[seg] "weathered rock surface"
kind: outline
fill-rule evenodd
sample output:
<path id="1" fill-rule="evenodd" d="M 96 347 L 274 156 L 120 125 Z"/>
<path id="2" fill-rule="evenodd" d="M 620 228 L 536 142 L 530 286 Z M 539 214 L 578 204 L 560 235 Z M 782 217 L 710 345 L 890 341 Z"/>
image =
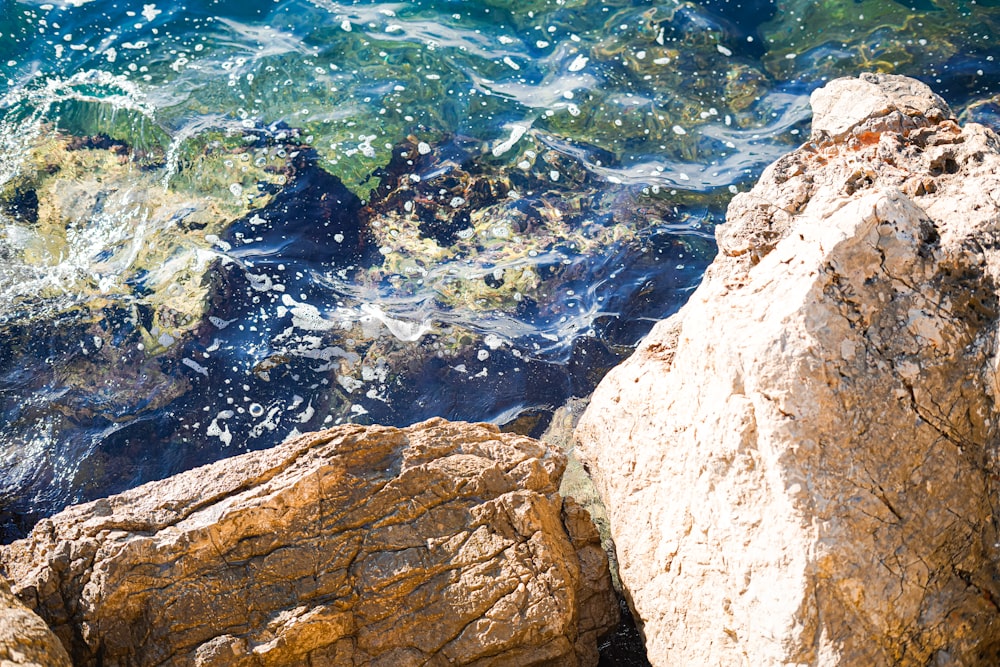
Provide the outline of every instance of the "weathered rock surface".
<path id="1" fill-rule="evenodd" d="M 5 579 L 0 576 L 0 667 L 70 667 L 70 660 L 63 646 L 40 617 L 30 610 L 13 595 Z"/>
<path id="2" fill-rule="evenodd" d="M 653 665 L 1000 665 L 1000 588 L 998 522 L 998 280 L 1000 257 L 1000 138 L 980 125 L 957 126 L 946 105 L 923 84 L 900 77 L 867 75 L 833 82 L 813 95 L 815 129 L 811 142 L 769 166 L 754 189 L 735 198 L 717 235 L 721 252 L 687 306 L 653 330 L 634 355 L 602 381 L 577 429 L 578 447 L 607 505 L 624 584 L 642 621 Z"/>
<path id="3" fill-rule="evenodd" d="M 299 437 L 272 449 L 246 454 L 92 503 L 76 506 L 40 523 L 27 538 L 0 550 L 0 564 L 20 596 L 48 622 L 79 666 L 214 665 L 231 667 L 270 665 L 596 665 L 598 637 L 618 621 L 615 601 L 598 535 L 580 506 L 556 494 L 566 459 L 535 440 L 499 432 L 495 427 L 432 420 L 406 429 L 348 426 Z"/>

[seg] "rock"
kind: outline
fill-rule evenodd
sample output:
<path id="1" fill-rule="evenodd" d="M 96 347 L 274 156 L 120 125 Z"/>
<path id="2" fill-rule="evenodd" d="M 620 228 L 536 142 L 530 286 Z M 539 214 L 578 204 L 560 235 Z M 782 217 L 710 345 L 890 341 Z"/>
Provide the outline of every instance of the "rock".
<path id="1" fill-rule="evenodd" d="M 70 667 L 70 660 L 63 646 L 41 618 L 30 610 L 13 595 L 6 580 L 0 577 L 0 667 Z"/>
<path id="2" fill-rule="evenodd" d="M 566 458 L 535 440 L 499 432 L 495 427 L 433 420 L 407 428 L 345 426 L 295 438 L 273 449 L 246 454 L 65 511 L 39 523 L 27 538 L 1 549 L 0 564 L 20 597 L 48 621 L 79 667 L 162 665 L 438 665 L 594 665 L 597 661 L 596 637 L 613 627 L 617 614 L 606 563 L 595 531 L 575 504 L 556 494 Z"/>
<path id="3" fill-rule="evenodd" d="M 813 110 L 812 139 L 842 139 L 854 128 L 863 122 L 880 123 L 896 122 L 898 131 L 905 124 L 924 126 L 952 117 L 952 113 L 946 102 L 920 81 L 905 76 L 865 73 L 856 79 L 848 78 L 837 79 L 812 93 L 810 100 Z"/>
<path id="4" fill-rule="evenodd" d="M 588 398 L 571 398 L 553 413 L 550 424 L 540 438 L 544 442 L 559 448 L 566 454 L 567 464 L 560 486 L 560 494 L 565 497 L 571 497 L 585 509 L 590 521 L 600 536 L 602 546 L 609 555 L 609 566 L 616 589 L 620 589 L 617 580 L 617 566 L 615 562 L 606 510 L 590 476 L 584 469 L 575 451 L 574 431 L 589 402 Z"/>
<path id="5" fill-rule="evenodd" d="M 720 253 L 686 306 L 654 328 L 630 359 L 604 378 L 577 429 L 578 452 L 591 471 L 608 510 L 624 586 L 644 628 L 649 658 L 653 665 L 1000 665 L 998 464 L 998 277 L 1000 265 L 1000 137 L 980 125 L 957 126 L 943 103 L 921 84 L 896 77 L 866 75 L 858 80 L 836 80 L 815 95 L 814 140 L 769 166 L 753 190 L 735 197 L 718 235 Z"/>

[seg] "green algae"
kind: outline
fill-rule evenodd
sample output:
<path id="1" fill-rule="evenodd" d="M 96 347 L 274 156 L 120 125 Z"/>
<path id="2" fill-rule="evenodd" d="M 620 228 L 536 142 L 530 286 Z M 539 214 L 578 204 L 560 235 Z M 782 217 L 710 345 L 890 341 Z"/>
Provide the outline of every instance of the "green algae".
<path id="1" fill-rule="evenodd" d="M 170 135 L 148 115 L 140 110 L 116 107 L 103 102 L 99 98 L 92 100 L 67 99 L 53 104 L 47 116 L 58 119 L 59 129 L 68 136 L 84 137 L 99 136 L 128 145 L 132 159 L 143 165 L 155 165 L 161 161 L 170 143 Z"/>
<path id="2" fill-rule="evenodd" d="M 541 264 L 568 262 L 635 240 L 640 228 L 632 223 L 616 221 L 609 213 L 610 202 L 603 186 L 577 165 L 545 147 L 529 132 L 520 150 L 518 166 L 511 172 L 488 153 L 459 162 L 444 160 L 428 142 L 412 142 L 394 148 L 394 159 L 372 204 L 368 226 L 383 259 L 356 278 L 367 284 L 388 284 L 399 297 L 430 290 L 440 306 L 473 312 L 514 311 L 523 299 L 544 300 L 543 295 L 554 291 L 560 279 L 558 271 L 541 271 Z M 420 178 L 419 173 L 437 174 L 431 178 Z M 656 224 L 650 219 L 641 226 Z"/>
<path id="3" fill-rule="evenodd" d="M 221 232 L 231 221 L 246 215 L 252 210 L 265 206 L 280 187 L 286 184 L 292 171 L 291 163 L 302 149 L 296 144 L 275 144 L 254 133 L 232 129 L 228 131 L 209 131 L 196 134 L 178 147 L 174 155 L 175 163 L 168 166 L 175 173 L 166 176 L 170 190 L 212 200 L 213 209 L 222 212 L 222 224 L 213 224 L 214 233 Z M 286 140 L 297 136 L 298 132 L 286 132 Z"/>
<path id="4" fill-rule="evenodd" d="M 156 355 L 201 323 L 211 285 L 205 274 L 221 255 L 212 247 L 231 222 L 270 202 L 274 187 L 286 180 L 287 160 L 276 155 L 282 147 L 251 145 L 239 137 L 205 134 L 182 148 L 178 174 L 172 177 L 163 166 L 153 169 L 140 165 L 128 146 L 106 137 L 74 137 L 49 130 L 29 150 L 16 175 L 0 187 L 0 210 L 7 214 L 0 240 L 7 262 L 0 280 L 0 290 L 12 304 L 35 304 L 34 318 L 43 318 L 84 305 L 96 312 L 117 301 L 150 309 L 141 333 L 147 354 Z"/>

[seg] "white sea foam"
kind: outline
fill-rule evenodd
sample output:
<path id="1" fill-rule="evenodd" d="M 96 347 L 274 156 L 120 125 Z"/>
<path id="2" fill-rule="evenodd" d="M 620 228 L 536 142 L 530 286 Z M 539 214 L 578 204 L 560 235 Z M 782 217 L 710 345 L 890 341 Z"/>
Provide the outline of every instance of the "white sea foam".
<path id="1" fill-rule="evenodd" d="M 509 151 L 525 134 L 528 130 L 530 126 L 526 124 L 515 123 L 504 126 L 510 130 L 510 134 L 507 139 L 494 145 L 492 149 L 492 154 L 498 157 Z"/>
<path id="2" fill-rule="evenodd" d="M 419 322 L 408 321 L 388 316 L 378 305 L 366 303 L 360 306 L 360 310 L 367 316 L 382 323 L 398 340 L 405 342 L 416 342 L 433 329 L 429 318 Z"/>

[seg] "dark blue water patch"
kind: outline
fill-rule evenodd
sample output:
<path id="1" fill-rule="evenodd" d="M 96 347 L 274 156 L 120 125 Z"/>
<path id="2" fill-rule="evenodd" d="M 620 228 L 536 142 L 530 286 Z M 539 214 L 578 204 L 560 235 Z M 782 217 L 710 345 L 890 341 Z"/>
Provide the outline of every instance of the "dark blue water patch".
<path id="1" fill-rule="evenodd" d="M 697 4 L 704 10 L 712 14 L 719 23 L 719 28 L 725 36 L 724 40 L 735 56 L 756 60 L 766 53 L 767 45 L 758 30 L 759 26 L 773 18 L 777 6 L 775 0 L 700 0 Z"/>
<path id="2" fill-rule="evenodd" d="M 974 107 L 970 109 L 964 114 L 963 121 L 968 122 L 976 122 L 987 126 L 997 132 L 1000 132 L 1000 102 L 994 101 L 978 104 Z"/>
<path id="3" fill-rule="evenodd" d="M 622 355 L 611 350 L 598 338 L 582 337 L 575 341 L 563 361 L 556 362 L 533 356 L 532 349 L 516 347 L 490 351 L 489 358 L 482 359 L 474 352 L 446 359 L 436 358 L 417 364 L 395 379 L 385 399 L 362 402 L 367 410 L 364 421 L 375 423 L 392 423 L 398 420 L 402 424 L 435 416 L 467 421 L 490 421 L 503 424 L 520 419 L 523 414 L 550 415 L 570 397 L 588 395 L 605 372 L 621 361 Z"/>
<path id="4" fill-rule="evenodd" d="M 375 423 L 397 419 L 400 410 L 425 418 L 436 415 L 455 420 L 485 421 L 472 415 L 489 416 L 503 422 L 505 414 L 518 415 L 522 410 L 541 407 L 551 409 L 558 396 L 565 394 L 566 376 L 557 368 L 514 357 L 510 351 L 492 351 L 488 359 L 480 361 L 474 353 L 449 359 L 435 358 L 414 367 L 393 381 L 389 398 L 384 401 L 366 401 L 365 405 L 369 412 L 365 419 Z M 509 413 L 497 409 L 501 406 L 507 408 Z"/>
<path id="5" fill-rule="evenodd" d="M 105 495 L 111 490 L 123 490 L 158 475 L 162 468 L 137 475 L 132 469 L 146 459 L 162 455 L 155 450 L 145 453 L 144 447 L 160 442 L 169 429 L 167 414 L 159 411 L 169 399 L 169 394 L 182 388 L 175 379 L 162 375 L 163 359 L 150 359 L 136 349 L 139 339 L 135 314 L 119 308 L 107 308 L 97 320 L 86 308 L 65 312 L 51 318 L 3 325 L 0 348 L 0 419 L 4 425 L 3 457 L 5 473 L 0 489 L 0 536 L 5 542 L 18 537 L 38 519 L 72 503 Z M 134 437 L 128 456 L 108 456 L 102 447 L 113 447 L 116 432 L 137 433 L 150 418 L 158 420 L 157 437 Z"/>
<path id="6" fill-rule="evenodd" d="M 1000 64 L 997 49 L 982 47 L 969 49 L 950 58 L 945 62 L 935 65 L 932 71 L 917 76 L 948 102 L 953 109 L 959 110 L 976 101 L 991 97 L 1000 93 Z"/>
<path id="7" fill-rule="evenodd" d="M 13 196 L 4 203 L 0 209 L 5 214 L 17 220 L 32 225 L 38 222 L 38 209 L 39 203 L 37 192 L 33 189 L 17 188 Z"/>
<path id="8" fill-rule="evenodd" d="M 378 250 L 364 224 L 363 202 L 337 178 L 317 166 L 317 157 L 305 148 L 296 159 L 294 180 L 278 194 L 267 207 L 230 225 L 223 238 L 235 247 L 228 254 L 237 259 L 252 259 L 254 263 L 290 280 L 291 272 L 279 270 L 270 264 L 303 262 L 319 267 L 368 266 L 378 258 Z"/>
<path id="9" fill-rule="evenodd" d="M 599 641 L 599 660 L 598 667 L 651 667 L 646 655 L 646 649 L 643 635 L 633 617 L 631 609 L 626 600 L 622 596 L 619 600 L 619 606 L 621 621 L 613 632 Z"/>
<path id="10" fill-rule="evenodd" d="M 176 425 L 172 411 L 168 409 L 147 413 L 123 423 L 102 423 L 98 421 L 92 424 L 93 437 L 89 454 L 81 463 L 74 477 L 72 503 L 85 502 L 136 487 L 148 481 L 162 479 L 188 468 L 184 448 L 172 446 L 175 437 Z"/>

